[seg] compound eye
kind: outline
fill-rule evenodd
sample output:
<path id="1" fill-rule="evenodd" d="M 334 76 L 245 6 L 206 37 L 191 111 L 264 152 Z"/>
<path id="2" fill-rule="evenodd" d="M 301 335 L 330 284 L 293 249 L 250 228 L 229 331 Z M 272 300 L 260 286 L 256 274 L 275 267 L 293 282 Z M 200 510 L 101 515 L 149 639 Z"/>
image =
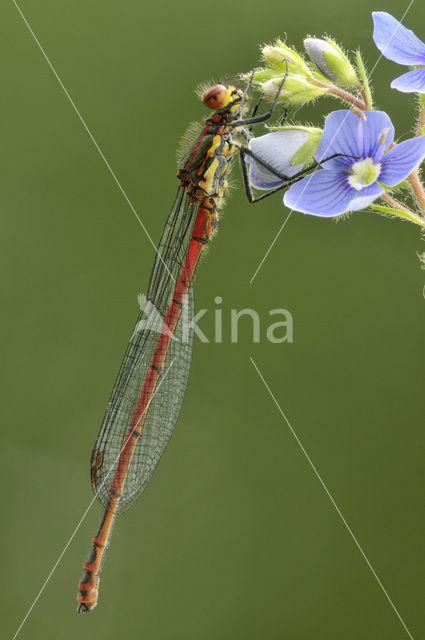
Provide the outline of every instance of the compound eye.
<path id="1" fill-rule="evenodd" d="M 229 100 L 227 88 L 222 85 L 218 84 L 209 88 L 205 93 L 203 99 L 203 103 L 208 107 L 213 110 L 218 110 L 222 108 L 227 105 Z"/>

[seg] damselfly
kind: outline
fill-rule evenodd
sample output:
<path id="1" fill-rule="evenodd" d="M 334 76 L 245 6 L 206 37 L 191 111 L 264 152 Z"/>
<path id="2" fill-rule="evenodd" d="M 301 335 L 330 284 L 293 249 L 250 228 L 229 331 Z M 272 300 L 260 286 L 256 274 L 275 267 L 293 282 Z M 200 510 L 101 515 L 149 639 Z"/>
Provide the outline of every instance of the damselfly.
<path id="1" fill-rule="evenodd" d="M 91 611 L 97 603 L 100 572 L 116 515 L 127 510 L 141 493 L 152 474 L 172 434 L 182 403 L 190 367 L 193 331 L 185 331 L 194 315 L 192 281 L 200 257 L 218 224 L 218 213 L 230 166 L 236 155 L 240 154 L 246 192 L 250 202 L 255 202 L 299 179 L 306 170 L 290 175 L 283 174 L 249 147 L 236 140 L 251 141 L 251 126 L 272 118 L 285 80 L 285 75 L 268 112 L 257 116 L 259 101 L 250 117 L 243 117 L 252 77 L 244 92 L 234 86 L 214 85 L 206 90 L 202 102 L 215 113 L 206 119 L 202 130 L 178 170 L 179 188 L 160 241 L 149 284 L 147 296 L 130 341 L 109 402 L 91 458 L 91 479 L 93 488 L 104 509 L 97 531 L 93 539 L 79 586 L 79 612 Z M 249 175 L 254 162 L 256 169 L 278 182 L 277 186 L 257 197 L 253 195 Z M 158 314 L 161 318 L 161 325 L 158 329 Z"/>

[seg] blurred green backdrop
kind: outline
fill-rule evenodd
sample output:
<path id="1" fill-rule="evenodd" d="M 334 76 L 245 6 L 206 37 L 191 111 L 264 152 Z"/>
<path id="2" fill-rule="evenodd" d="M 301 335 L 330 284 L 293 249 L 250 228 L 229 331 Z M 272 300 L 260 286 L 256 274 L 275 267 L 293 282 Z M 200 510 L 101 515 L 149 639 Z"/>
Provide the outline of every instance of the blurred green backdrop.
<path id="1" fill-rule="evenodd" d="M 416 227 L 360 212 L 342 225 L 294 213 L 252 285 L 248 282 L 286 215 L 280 195 L 252 208 L 245 202 L 238 168 L 220 230 L 196 277 L 196 306 L 210 309 L 200 326 L 212 338 L 214 297 L 223 297 L 223 344 L 197 342 L 187 395 L 173 439 L 144 495 L 133 510 L 118 520 L 103 572 L 99 607 L 91 616 L 76 616 L 76 589 L 83 561 L 101 510 L 97 503 L 92 507 L 20 633 L 21 640 L 136 637 L 158 640 L 291 638 L 333 640 L 367 638 L 391 640 L 408 637 L 251 364 L 253 356 L 415 639 L 423 633 L 424 498 L 423 374 L 424 278 L 415 253 L 424 249 Z M 11 1 L 0 6 L 2 70 L 1 204 L 2 352 L 2 637 L 11 638 L 92 498 L 88 470 L 90 453 L 137 311 L 137 293 L 144 291 L 155 254 Z M 387 10 L 401 18 L 406 3 L 313 1 L 250 3 L 243 1 L 144 3 L 134 0 L 21 1 L 22 9 L 154 240 L 158 239 L 176 189 L 175 148 L 188 123 L 206 113 L 192 90 L 200 81 L 248 70 L 259 64 L 258 45 L 288 33 L 288 41 L 300 47 L 304 34 L 332 34 L 349 49 L 361 46 L 370 69 L 379 55 L 372 42 L 371 9 Z M 284 307 L 294 315 L 294 344 L 253 344 L 248 320 L 244 323 L 238 344 L 229 343 L 229 309 L 257 309 L 266 328 L 269 308 Z M 382 59 L 373 75 L 378 105 L 390 111 L 398 136 L 408 136 L 415 110 L 408 98 L 389 90 L 389 81 L 404 70 Z M 295 117 L 321 123 L 324 114 L 339 104 L 323 100 Z M 424 9 L 417 1 L 406 16 L 406 26 L 424 25 Z"/>

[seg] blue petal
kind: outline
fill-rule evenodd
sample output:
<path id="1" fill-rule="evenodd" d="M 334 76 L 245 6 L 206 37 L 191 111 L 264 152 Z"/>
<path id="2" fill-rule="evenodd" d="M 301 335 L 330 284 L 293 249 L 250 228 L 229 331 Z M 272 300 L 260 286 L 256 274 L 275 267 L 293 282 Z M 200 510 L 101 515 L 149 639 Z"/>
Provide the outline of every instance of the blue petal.
<path id="1" fill-rule="evenodd" d="M 383 193 L 384 193 L 384 189 L 376 183 L 374 183 L 358 192 L 356 193 L 358 194 L 351 202 L 348 207 L 347 211 L 358 211 L 366 208 Z"/>
<path id="2" fill-rule="evenodd" d="M 318 162 L 324 162 L 323 169 L 340 169 L 351 166 L 353 159 L 351 156 L 358 156 L 357 139 L 355 128 L 360 121 L 358 117 L 354 116 L 357 120 L 353 120 L 353 115 L 351 111 L 347 110 L 335 111 L 328 115 L 325 121 L 324 129 L 320 143 L 315 155 Z M 325 161 L 328 158 L 337 153 L 344 154 L 344 156 Z"/>
<path id="3" fill-rule="evenodd" d="M 344 172 L 334 172 L 322 170 L 318 170 L 290 187 L 284 196 L 284 205 L 291 209 L 323 217 L 332 217 L 341 214 L 348 210 L 348 205 L 356 196 L 358 192 L 349 185 L 348 180 L 348 175 Z"/>
<path id="4" fill-rule="evenodd" d="M 408 93 L 425 93 L 425 68 L 420 68 L 408 72 L 400 76 L 391 82 L 391 87 L 401 92 Z"/>
<path id="5" fill-rule="evenodd" d="M 310 134 L 305 131 L 293 129 L 288 129 L 273 132 L 251 139 L 249 143 L 249 148 L 268 164 L 272 166 L 278 172 L 288 177 L 292 176 L 299 172 L 303 167 L 303 163 L 292 165 L 291 163 L 292 159 L 301 146 L 310 139 Z M 249 176 L 250 182 L 256 189 L 269 189 L 280 185 L 284 182 L 263 167 L 251 157 L 249 160 L 250 167 Z"/>
<path id="6" fill-rule="evenodd" d="M 323 161 L 323 168 L 329 170 L 348 168 L 355 162 L 361 158 L 374 157 L 380 146 L 378 142 L 379 137 L 384 129 L 389 129 L 385 145 L 386 149 L 394 140 L 394 128 L 389 117 L 385 112 L 377 111 L 365 111 L 366 122 L 349 110 L 334 111 L 326 118 L 323 135 L 315 156 L 319 162 Z M 346 154 L 327 161 L 323 160 L 337 153 Z"/>
<path id="7" fill-rule="evenodd" d="M 377 47 L 386 58 L 403 65 L 412 66 L 425 64 L 425 44 L 415 36 L 413 32 L 401 25 L 401 23 L 388 13 L 384 12 L 373 12 L 374 28 L 373 38 Z"/>
<path id="8" fill-rule="evenodd" d="M 404 141 L 385 154 L 381 162 L 381 172 L 378 178 L 379 182 L 387 186 L 393 187 L 403 181 L 422 161 L 425 157 L 425 137 L 421 136 Z"/>
<path id="9" fill-rule="evenodd" d="M 383 145 L 386 150 L 391 145 L 394 139 L 394 127 L 388 115 L 382 111 L 367 111 L 365 114 L 367 121 L 362 123 L 363 143 L 363 149 L 360 154 L 364 157 L 375 157 L 382 148 Z M 379 144 L 379 139 L 384 130 L 388 129 L 384 145 Z"/>

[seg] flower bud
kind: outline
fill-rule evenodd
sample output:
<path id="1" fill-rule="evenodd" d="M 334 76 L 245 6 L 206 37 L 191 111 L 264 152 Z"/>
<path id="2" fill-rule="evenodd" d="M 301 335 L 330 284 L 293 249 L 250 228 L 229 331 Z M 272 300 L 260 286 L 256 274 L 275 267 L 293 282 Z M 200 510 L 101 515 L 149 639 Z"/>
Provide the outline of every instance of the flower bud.
<path id="1" fill-rule="evenodd" d="M 278 41 L 274 46 L 267 46 L 262 49 L 262 53 L 265 60 L 272 68 L 286 71 L 287 65 L 290 72 L 310 76 L 311 72 L 309 68 L 301 56 L 295 51 L 286 46 L 283 42 Z"/>
<path id="2" fill-rule="evenodd" d="M 252 78 L 254 83 L 261 84 L 271 79 L 276 77 L 278 75 L 283 75 L 281 71 L 278 72 L 276 69 L 268 68 L 260 68 L 254 71 Z M 250 74 L 243 75 L 244 80 L 248 81 L 251 76 Z"/>
<path id="3" fill-rule="evenodd" d="M 311 127 L 284 126 L 264 135 L 250 139 L 249 148 L 262 160 L 287 179 L 296 174 L 312 162 L 322 134 L 322 130 Z M 250 184 L 255 188 L 265 190 L 275 188 L 282 184 L 283 180 L 261 165 L 257 160 L 247 157 L 250 166 L 249 173 Z"/>
<path id="4" fill-rule="evenodd" d="M 342 50 L 336 43 L 329 39 L 306 38 L 304 41 L 304 46 L 311 60 L 320 71 L 324 75 L 333 82 L 347 86 L 352 86 L 358 84 L 358 79 L 355 70 Z"/>
<path id="5" fill-rule="evenodd" d="M 293 74 L 289 74 L 285 81 L 280 94 L 280 100 L 289 104 L 302 104 L 307 103 L 328 92 L 327 88 L 318 87 L 310 83 L 308 79 L 301 75 Z M 265 82 L 260 86 L 265 96 L 274 97 L 281 84 L 283 77 L 277 78 L 275 77 Z"/>

